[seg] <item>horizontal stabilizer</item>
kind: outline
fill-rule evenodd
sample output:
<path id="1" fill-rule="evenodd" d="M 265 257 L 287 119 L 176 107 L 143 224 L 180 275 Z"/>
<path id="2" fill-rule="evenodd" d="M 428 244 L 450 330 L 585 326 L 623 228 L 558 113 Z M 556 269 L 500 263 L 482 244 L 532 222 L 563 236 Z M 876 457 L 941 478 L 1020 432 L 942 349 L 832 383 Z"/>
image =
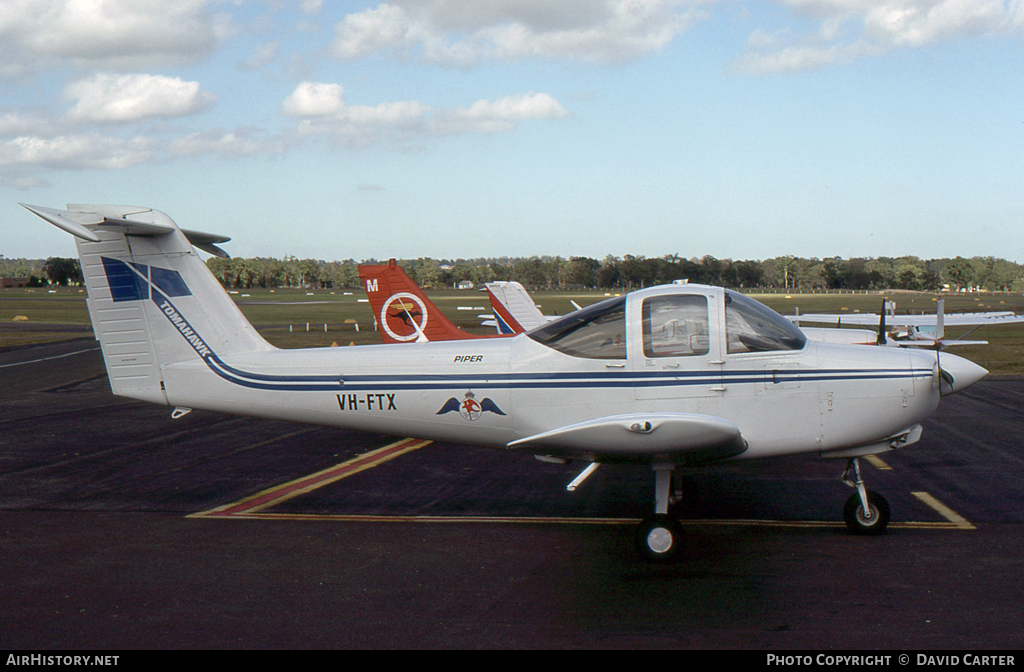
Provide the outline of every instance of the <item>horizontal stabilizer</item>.
<path id="1" fill-rule="evenodd" d="M 677 462 L 694 463 L 708 462 L 738 455 L 747 448 L 737 425 L 725 419 L 707 415 L 667 412 L 614 415 L 569 425 L 511 442 L 507 447 L 554 455 L 577 457 L 602 461 L 650 461 L 660 459 Z"/>
<path id="2" fill-rule="evenodd" d="M 95 231 L 107 231 L 136 236 L 158 236 L 167 234 L 176 230 L 176 225 L 157 221 L 149 222 L 128 218 L 129 215 L 139 215 L 152 220 L 154 212 L 150 209 L 130 206 L 69 205 L 68 211 L 21 203 L 22 206 L 50 223 L 75 236 L 89 242 L 99 242 L 101 239 Z M 231 239 L 220 235 L 181 229 L 191 244 L 208 253 L 221 257 L 228 257 L 227 253 L 215 245 Z"/>
<path id="3" fill-rule="evenodd" d="M 102 239 L 85 227 L 86 224 L 95 225 L 100 224 L 105 220 L 101 215 L 89 215 L 25 204 L 21 202 L 21 205 L 38 216 L 65 231 L 75 236 L 91 242 L 98 242 Z"/>
<path id="4" fill-rule="evenodd" d="M 184 234 L 191 244 L 209 254 L 223 258 L 229 258 L 229 254 L 215 244 L 231 241 L 231 237 L 191 230 L 182 229 L 182 233 Z"/>

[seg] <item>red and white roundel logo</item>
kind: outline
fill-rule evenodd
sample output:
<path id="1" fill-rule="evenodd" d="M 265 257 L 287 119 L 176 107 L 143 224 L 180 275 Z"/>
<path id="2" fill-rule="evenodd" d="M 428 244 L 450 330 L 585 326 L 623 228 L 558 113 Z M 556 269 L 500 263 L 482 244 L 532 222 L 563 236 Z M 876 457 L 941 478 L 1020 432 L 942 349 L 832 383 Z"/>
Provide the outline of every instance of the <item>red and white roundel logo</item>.
<path id="1" fill-rule="evenodd" d="M 380 318 L 380 323 L 384 331 L 392 338 L 397 341 L 407 342 L 415 340 L 425 328 L 428 320 L 428 311 L 423 301 L 413 294 L 406 292 L 400 292 L 389 297 L 382 307 Z"/>
<path id="2" fill-rule="evenodd" d="M 473 421 L 479 418 L 482 411 L 481 403 L 475 400 L 475 395 L 470 391 L 465 394 L 465 398 L 459 405 L 459 409 L 460 413 L 465 419 Z"/>

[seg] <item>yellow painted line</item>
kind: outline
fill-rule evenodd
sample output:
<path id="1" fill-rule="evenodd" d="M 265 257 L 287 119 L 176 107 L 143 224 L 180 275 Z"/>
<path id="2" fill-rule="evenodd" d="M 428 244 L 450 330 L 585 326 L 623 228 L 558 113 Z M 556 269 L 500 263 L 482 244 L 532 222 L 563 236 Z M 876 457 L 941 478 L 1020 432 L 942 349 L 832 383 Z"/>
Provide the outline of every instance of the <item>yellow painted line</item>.
<path id="1" fill-rule="evenodd" d="M 324 470 L 267 489 L 238 501 L 203 512 L 192 514 L 186 517 L 234 517 L 253 514 L 324 486 L 378 465 L 429 444 L 433 441 L 408 438 L 398 441 Z"/>
<path id="2" fill-rule="evenodd" d="M 892 470 L 892 467 L 876 455 L 868 455 L 864 458 L 877 469 L 882 470 Z"/>
<path id="3" fill-rule="evenodd" d="M 438 524 L 550 524 L 611 525 L 637 525 L 641 519 L 631 518 L 538 517 L 488 516 L 387 515 L 278 513 L 254 512 L 233 514 L 228 516 L 206 516 L 235 520 L 300 521 L 358 523 L 415 523 Z M 805 528 L 844 528 L 845 524 L 841 522 L 819 521 L 791 521 L 744 519 L 689 519 L 677 521 L 684 526 L 727 526 L 750 527 Z M 967 529 L 954 523 L 934 522 L 904 522 L 900 523 L 890 523 L 889 527 L 899 529 L 944 529 L 948 530 Z"/>
<path id="4" fill-rule="evenodd" d="M 958 528 L 963 529 L 976 529 L 970 522 L 926 492 L 912 492 L 911 494 L 944 517 Z"/>

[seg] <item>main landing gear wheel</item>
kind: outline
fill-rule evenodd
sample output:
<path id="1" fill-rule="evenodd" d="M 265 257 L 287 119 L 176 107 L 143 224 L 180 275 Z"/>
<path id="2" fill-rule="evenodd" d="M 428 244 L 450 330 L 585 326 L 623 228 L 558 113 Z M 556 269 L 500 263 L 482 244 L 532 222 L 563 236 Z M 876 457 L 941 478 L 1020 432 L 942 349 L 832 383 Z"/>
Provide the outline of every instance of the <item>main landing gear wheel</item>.
<path id="1" fill-rule="evenodd" d="M 635 534 L 635 544 L 640 555 L 648 561 L 662 563 L 671 561 L 678 556 L 682 546 L 682 530 L 677 520 L 669 514 L 669 504 L 672 492 L 672 477 L 675 464 L 657 464 L 653 466 L 656 475 L 655 482 L 655 513 L 642 521 Z"/>
<path id="2" fill-rule="evenodd" d="M 860 470 L 858 458 L 850 458 L 841 479 L 846 484 L 856 489 L 857 492 L 848 499 L 844 507 L 844 519 L 849 530 L 852 534 L 874 536 L 881 535 L 885 530 L 889 522 L 890 516 L 889 506 L 885 498 L 875 492 L 866 489 Z"/>
<path id="3" fill-rule="evenodd" d="M 890 520 L 890 510 L 886 499 L 875 491 L 867 490 L 868 509 L 871 515 L 866 515 L 859 493 L 855 493 L 849 497 L 844 506 L 844 517 L 847 527 L 851 533 L 859 535 L 875 536 L 883 534 Z"/>
<path id="4" fill-rule="evenodd" d="M 665 514 L 655 514 L 644 519 L 636 530 L 635 541 L 638 552 L 646 559 L 653 562 L 668 562 L 677 557 L 682 548 L 682 529 L 678 522 L 670 516 Z"/>

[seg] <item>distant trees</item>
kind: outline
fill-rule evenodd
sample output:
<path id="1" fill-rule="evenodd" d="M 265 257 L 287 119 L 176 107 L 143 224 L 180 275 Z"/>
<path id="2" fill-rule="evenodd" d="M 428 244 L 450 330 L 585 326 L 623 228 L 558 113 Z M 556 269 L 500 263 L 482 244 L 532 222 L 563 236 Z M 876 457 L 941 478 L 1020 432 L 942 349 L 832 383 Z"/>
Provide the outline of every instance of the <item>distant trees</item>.
<path id="1" fill-rule="evenodd" d="M 80 284 L 84 281 L 79 260 L 74 258 L 49 257 L 43 265 L 42 272 L 52 285 L 67 286 L 70 284 Z"/>
<path id="2" fill-rule="evenodd" d="M 762 288 L 788 291 L 904 289 L 934 292 L 946 285 L 955 290 L 978 287 L 990 290 L 1024 291 L 1024 265 L 990 257 L 923 260 L 914 256 L 891 258 L 802 258 L 788 255 L 758 261 L 721 259 L 709 255 L 687 258 L 675 253 L 656 258 L 628 254 L 620 257 L 609 255 L 602 260 L 578 256 L 568 257 L 487 258 L 448 260 L 422 258 L 398 261 L 409 276 L 422 287 L 451 287 L 467 279 L 477 285 L 494 280 L 517 280 L 529 289 L 573 289 L 590 288 L 629 290 L 679 280 L 738 288 Z M 327 261 L 289 257 L 280 260 L 271 258 L 210 259 L 206 264 L 223 285 L 230 288 L 275 287 L 358 287 L 358 262 L 353 260 Z M 369 259 L 364 263 L 381 263 Z"/>
<path id="3" fill-rule="evenodd" d="M 22 258 L 7 258 L 0 254 L 0 276 L 7 277 L 28 278 L 32 277 L 36 278 L 36 284 L 39 284 L 39 278 L 43 276 L 42 267 L 45 262 L 37 259 L 33 260 Z"/>

